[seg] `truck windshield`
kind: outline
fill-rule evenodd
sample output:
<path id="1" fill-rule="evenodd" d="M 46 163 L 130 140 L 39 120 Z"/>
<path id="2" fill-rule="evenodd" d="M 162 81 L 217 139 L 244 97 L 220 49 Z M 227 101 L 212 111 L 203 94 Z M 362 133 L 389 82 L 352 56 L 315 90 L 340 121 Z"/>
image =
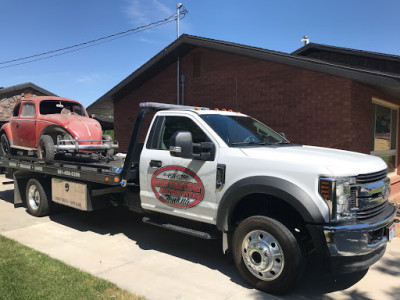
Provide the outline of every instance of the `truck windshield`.
<path id="1" fill-rule="evenodd" d="M 283 144 L 288 144 L 289 141 L 265 125 L 250 117 L 246 116 L 236 116 L 212 114 L 199 115 L 221 138 L 225 141 L 227 145 L 231 147 L 247 145 L 260 145 Z"/>

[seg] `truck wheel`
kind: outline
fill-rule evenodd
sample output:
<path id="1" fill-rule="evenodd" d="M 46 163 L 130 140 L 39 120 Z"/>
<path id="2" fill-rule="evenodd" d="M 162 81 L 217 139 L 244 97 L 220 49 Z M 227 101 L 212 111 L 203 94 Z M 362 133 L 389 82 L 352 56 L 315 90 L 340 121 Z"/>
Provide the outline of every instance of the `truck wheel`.
<path id="1" fill-rule="evenodd" d="M 114 149 L 105 149 L 107 150 L 103 150 L 102 155 L 106 157 L 112 157 L 114 154 Z M 103 135 L 102 138 L 102 140 L 109 141 L 110 144 L 112 145 L 113 140 L 112 139 L 109 135 Z M 105 143 L 107 143 L 106 141 Z"/>
<path id="2" fill-rule="evenodd" d="M 265 292 L 279 294 L 286 293 L 293 288 L 303 269 L 304 261 L 302 252 L 296 239 L 292 233 L 281 223 L 268 217 L 262 216 L 253 216 L 242 221 L 234 232 L 233 241 L 233 256 L 235 264 L 241 275 L 245 281 L 255 288 Z"/>
<path id="3" fill-rule="evenodd" d="M 50 211 L 50 205 L 49 198 L 40 182 L 35 179 L 30 179 L 27 184 L 26 189 L 26 202 L 27 208 L 29 213 L 34 216 L 39 217 L 47 215 Z"/>
<path id="4" fill-rule="evenodd" d="M 1 155 L 9 155 L 14 154 L 14 151 L 11 149 L 9 140 L 6 134 L 4 132 L 2 135 L 1 133 L 0 143 L 0 147 Z"/>
<path id="5" fill-rule="evenodd" d="M 39 140 L 37 153 L 38 157 L 39 158 L 49 160 L 54 160 L 55 154 L 55 148 L 53 140 L 49 135 L 42 135 Z"/>

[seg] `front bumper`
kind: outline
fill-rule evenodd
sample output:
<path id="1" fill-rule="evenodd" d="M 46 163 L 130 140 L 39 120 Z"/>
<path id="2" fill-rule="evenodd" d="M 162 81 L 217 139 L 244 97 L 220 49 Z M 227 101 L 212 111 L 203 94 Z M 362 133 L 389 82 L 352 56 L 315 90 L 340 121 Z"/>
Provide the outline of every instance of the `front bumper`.
<path id="1" fill-rule="evenodd" d="M 110 140 L 79 140 L 75 139 L 77 140 L 62 140 L 58 141 L 57 145 L 55 145 L 55 149 L 58 151 L 79 151 L 83 150 L 100 151 L 104 150 L 115 149 L 119 147 L 118 143 Z"/>
<path id="2" fill-rule="evenodd" d="M 337 272 L 354 272 L 368 268 L 382 257 L 386 249 L 386 245 L 388 241 L 389 226 L 394 222 L 396 211 L 392 204 L 388 203 L 386 209 L 376 216 L 368 220 L 363 220 L 363 223 L 357 222 L 352 224 L 338 225 L 327 224 L 323 225 L 310 225 L 309 228 L 314 240 L 319 240 L 316 246 L 317 253 L 325 257 L 328 261 L 331 270 Z"/>

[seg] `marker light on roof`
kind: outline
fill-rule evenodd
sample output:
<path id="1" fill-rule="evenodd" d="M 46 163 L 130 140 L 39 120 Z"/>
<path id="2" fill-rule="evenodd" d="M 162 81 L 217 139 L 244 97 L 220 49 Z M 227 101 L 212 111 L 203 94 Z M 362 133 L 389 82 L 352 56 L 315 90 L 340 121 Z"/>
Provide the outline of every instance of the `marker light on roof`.
<path id="1" fill-rule="evenodd" d="M 182 105 L 169 104 L 165 103 L 151 102 L 143 102 L 138 105 L 142 108 L 153 108 L 163 110 L 161 109 L 169 110 L 167 109 L 186 110 L 194 109 L 199 110 L 207 110 L 210 108 L 202 107 L 198 107 Z"/>

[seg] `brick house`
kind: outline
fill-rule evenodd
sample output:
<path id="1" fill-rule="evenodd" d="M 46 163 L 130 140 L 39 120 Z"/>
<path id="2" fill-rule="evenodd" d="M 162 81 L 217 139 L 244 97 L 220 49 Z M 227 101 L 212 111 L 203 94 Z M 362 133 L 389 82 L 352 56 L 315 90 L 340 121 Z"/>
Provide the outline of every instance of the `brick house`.
<path id="1" fill-rule="evenodd" d="M 164 49 L 112 89 L 87 108 L 90 113 L 103 114 L 107 112 L 114 114 L 114 124 L 115 138 L 120 142 L 120 151 L 127 151 L 130 136 L 125 133 L 132 130 L 138 109 L 138 102 L 153 101 L 177 104 L 179 95 L 179 104 L 232 109 L 253 116 L 279 132 L 284 132 L 289 140 L 296 143 L 335 148 L 382 156 L 388 164 L 392 181 L 392 188 L 395 193 L 400 190 L 399 146 L 398 112 L 400 105 L 400 57 L 396 56 L 315 44 L 309 44 L 290 54 L 221 41 L 187 35 L 183 35 Z M 179 57 L 179 78 L 177 74 L 177 61 Z"/>
<path id="2" fill-rule="evenodd" d="M 38 96 L 54 96 L 56 95 L 32 83 L 28 82 L 29 83 L 25 83 L 9 87 L 4 88 L 0 88 L 0 126 L 9 121 L 12 114 L 12 111 L 16 103 L 21 100 L 21 98 L 25 97 Z"/>

